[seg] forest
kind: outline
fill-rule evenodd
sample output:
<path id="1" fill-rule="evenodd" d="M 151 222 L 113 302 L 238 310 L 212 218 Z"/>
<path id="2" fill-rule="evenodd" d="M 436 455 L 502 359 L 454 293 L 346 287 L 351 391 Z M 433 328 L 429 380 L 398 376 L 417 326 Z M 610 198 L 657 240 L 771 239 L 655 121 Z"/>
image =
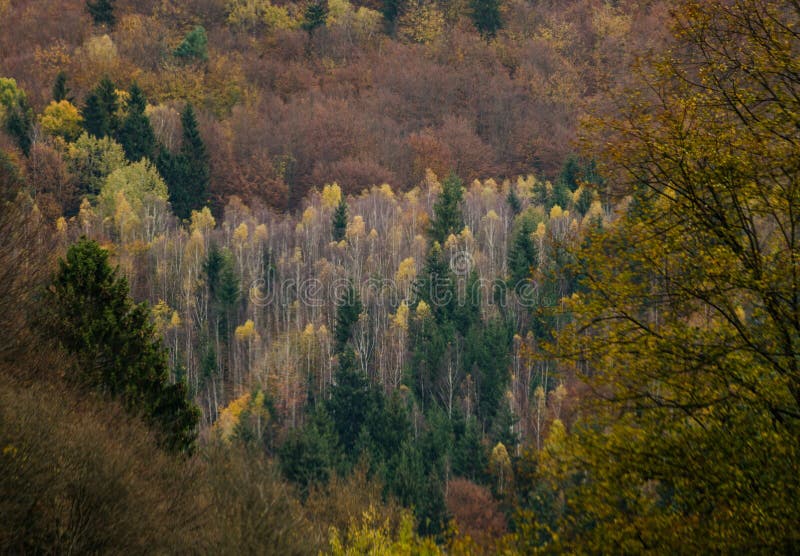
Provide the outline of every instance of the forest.
<path id="1" fill-rule="evenodd" d="M 768 0 L 0 0 L 0 358 L 0 553 L 398 554 L 793 553 L 800 542 L 800 63 L 800 3 Z"/>

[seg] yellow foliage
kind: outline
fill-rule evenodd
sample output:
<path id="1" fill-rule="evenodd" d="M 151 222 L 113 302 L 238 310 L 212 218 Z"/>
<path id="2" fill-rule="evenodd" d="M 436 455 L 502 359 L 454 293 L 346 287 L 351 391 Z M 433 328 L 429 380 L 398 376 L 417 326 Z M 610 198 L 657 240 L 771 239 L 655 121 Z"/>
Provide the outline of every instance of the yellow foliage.
<path id="1" fill-rule="evenodd" d="M 551 208 L 550 213 L 550 219 L 553 220 L 561 217 L 565 214 L 563 210 L 560 206 L 556 204 Z"/>
<path id="2" fill-rule="evenodd" d="M 428 318 L 431 314 L 431 310 L 428 304 L 424 301 L 420 301 L 417 306 L 415 313 L 418 318 Z"/>
<path id="3" fill-rule="evenodd" d="M 45 109 L 40 117 L 40 123 L 44 131 L 50 135 L 62 137 L 67 141 L 73 141 L 81 134 L 82 130 L 81 124 L 83 120 L 77 108 L 67 100 L 63 100 L 59 102 L 52 101 Z"/>
<path id="4" fill-rule="evenodd" d="M 425 43 L 430 43 L 435 41 L 441 37 L 445 26 L 444 15 L 434 2 L 420 2 L 412 5 L 399 19 L 399 26 L 400 34 L 412 42 Z"/>
<path id="5" fill-rule="evenodd" d="M 234 241 L 240 244 L 242 244 L 246 242 L 248 238 L 249 234 L 248 226 L 244 221 L 234 230 L 233 237 Z"/>
<path id="6" fill-rule="evenodd" d="M 260 224 L 256 226 L 254 233 L 254 238 L 259 241 L 266 242 L 268 238 L 268 233 L 267 228 L 265 224 Z"/>
<path id="7" fill-rule="evenodd" d="M 403 330 L 407 330 L 408 326 L 408 322 L 409 310 L 408 306 L 405 301 L 402 301 L 395 314 L 391 317 L 391 321 L 393 325 Z"/>
<path id="8" fill-rule="evenodd" d="M 395 275 L 395 279 L 398 283 L 403 284 L 409 283 L 416 278 L 417 272 L 414 257 L 408 257 L 400 262 L 398 269 Z"/>
<path id="9" fill-rule="evenodd" d="M 313 223 L 317 215 L 317 212 L 315 208 L 310 205 L 303 213 L 302 217 L 302 221 L 303 225 L 307 226 Z"/>
<path id="10" fill-rule="evenodd" d="M 251 393 L 246 393 L 234 400 L 220 412 L 219 416 L 213 427 L 214 431 L 218 434 L 225 440 L 229 439 L 232 435 L 243 411 L 247 408 L 250 403 L 251 397 Z"/>
<path id="11" fill-rule="evenodd" d="M 235 330 L 235 337 L 238 341 L 242 341 L 253 340 L 258 338 L 258 334 L 255 329 L 254 322 L 249 319 L 242 325 L 238 326 Z"/>
<path id="12" fill-rule="evenodd" d="M 216 224 L 215 220 L 208 207 L 204 207 L 199 211 L 191 211 L 191 217 L 190 230 L 193 232 L 198 231 L 204 234 L 213 229 Z"/>
<path id="13" fill-rule="evenodd" d="M 372 505 L 361 517 L 360 523 L 355 517 L 344 535 L 335 527 L 330 528 L 330 553 L 334 556 L 362 556 L 366 555 L 375 556 L 405 556 L 409 555 L 428 556 L 436 556 L 442 554 L 441 550 L 431 538 L 419 536 L 415 531 L 413 515 L 410 511 L 403 511 L 397 533 L 393 537 L 388 517 L 381 522 L 377 510 Z"/>
<path id="14" fill-rule="evenodd" d="M 346 237 L 351 238 L 364 236 L 366 232 L 365 227 L 365 223 L 362 216 L 356 215 L 348 225 L 346 229 Z"/>
<path id="15" fill-rule="evenodd" d="M 340 203 L 342 196 L 342 192 L 339 184 L 335 182 L 332 184 L 327 184 L 323 187 L 321 195 L 322 205 L 328 208 L 332 208 L 336 206 Z"/>

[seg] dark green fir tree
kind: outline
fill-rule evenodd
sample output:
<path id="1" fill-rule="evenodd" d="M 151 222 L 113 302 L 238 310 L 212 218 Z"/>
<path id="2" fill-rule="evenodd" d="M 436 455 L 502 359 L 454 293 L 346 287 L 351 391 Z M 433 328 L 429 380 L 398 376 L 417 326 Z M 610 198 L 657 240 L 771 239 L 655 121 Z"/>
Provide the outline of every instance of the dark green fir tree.
<path id="1" fill-rule="evenodd" d="M 348 221 L 348 206 L 343 195 L 334 212 L 332 220 L 332 239 L 337 242 L 341 241 L 345 238 Z"/>
<path id="2" fill-rule="evenodd" d="M 115 24 L 116 18 L 114 14 L 114 4 L 115 0 L 87 0 L 86 5 L 88 12 L 92 17 L 95 25 L 104 25 L 112 26 Z"/>
<path id="3" fill-rule="evenodd" d="M 65 260 L 59 261 L 59 270 L 49 291 L 49 306 L 52 312 L 49 331 L 78 362 L 71 378 L 80 385 L 97 390 L 120 400 L 130 413 L 142 416 L 157 431 L 164 446 L 177 451 L 190 451 L 195 441 L 199 411 L 189 399 L 183 383 L 170 384 L 167 352 L 157 335 L 149 309 L 146 304 L 135 304 L 130 297 L 128 283 L 108 262 L 108 253 L 93 240 L 82 239 L 68 250 Z"/>
<path id="4" fill-rule="evenodd" d="M 157 143 L 153 129 L 149 119 L 145 113 L 146 99 L 142 90 L 134 83 L 130 88 L 126 115 L 122 122 L 118 135 L 118 139 L 124 150 L 127 158 L 132 162 L 137 162 L 143 158 L 147 158 L 151 160 L 155 158 Z"/>

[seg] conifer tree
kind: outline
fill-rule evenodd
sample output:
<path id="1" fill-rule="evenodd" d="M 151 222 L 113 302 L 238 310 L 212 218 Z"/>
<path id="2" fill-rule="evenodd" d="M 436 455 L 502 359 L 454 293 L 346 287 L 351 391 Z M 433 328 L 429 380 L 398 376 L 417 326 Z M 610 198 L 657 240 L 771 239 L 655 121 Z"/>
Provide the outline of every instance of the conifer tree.
<path id="1" fill-rule="evenodd" d="M 327 0 L 312 0 L 306 7 L 304 13 L 304 18 L 302 26 L 311 36 L 316 29 L 326 24 L 329 10 Z"/>
<path id="2" fill-rule="evenodd" d="M 455 173 L 451 173 L 442 184 L 442 191 L 435 204 L 433 218 L 429 230 L 429 235 L 432 240 L 443 244 L 449 235 L 459 233 L 464 227 L 462 211 L 460 205 L 463 193 L 461 180 Z"/>
<path id="3" fill-rule="evenodd" d="M 156 138 L 149 119 L 145 113 L 146 99 L 142 91 L 137 85 L 133 84 L 130 89 L 127 104 L 127 114 L 121 125 L 118 136 L 119 141 L 125 151 L 126 157 L 132 162 L 138 162 L 143 158 L 154 159 L 156 151 Z"/>
<path id="4" fill-rule="evenodd" d="M 63 100 L 74 101 L 69 95 L 70 91 L 66 84 L 67 80 L 67 73 L 61 70 L 57 75 L 53 86 L 52 95 L 54 101 L 59 102 Z"/>
<path id="5" fill-rule="evenodd" d="M 157 166 L 168 185 L 173 212 L 182 219 L 189 218 L 192 210 L 198 210 L 207 204 L 210 175 L 209 158 L 205 145 L 200 135 L 194 110 L 191 104 L 187 104 L 182 114 L 183 142 L 179 154 L 173 154 L 162 147 L 157 160 Z"/>
<path id="6" fill-rule="evenodd" d="M 90 93 L 85 102 L 84 106 L 81 111 L 81 115 L 83 120 L 83 126 L 89 134 L 97 138 L 101 138 L 107 136 L 109 132 L 108 122 L 98 96 L 94 93 Z"/>
<path id="7" fill-rule="evenodd" d="M 115 24 L 116 18 L 114 14 L 114 4 L 115 0 L 87 0 L 86 5 L 88 12 L 92 17 L 95 25 L 101 25 L 105 24 L 112 26 Z"/>
<path id="8" fill-rule="evenodd" d="M 129 412 L 143 415 L 146 421 L 158 431 L 163 445 L 174 450 L 190 450 L 194 442 L 200 411 L 188 400 L 184 383 L 170 384 L 166 350 L 156 335 L 149 308 L 144 304 L 136 304 L 130 299 L 128 283 L 108 264 L 108 253 L 94 241 L 83 239 L 68 250 L 65 260 L 59 261 L 59 269 L 49 293 L 52 316 L 50 331 L 79 362 L 76 375 L 70 377 L 77 383 L 120 399 Z"/>
<path id="9" fill-rule="evenodd" d="M 333 240 L 337 242 L 342 241 L 345 237 L 348 220 L 348 207 L 343 194 L 334 212 L 332 223 L 332 234 Z"/>
<path id="10" fill-rule="evenodd" d="M 335 351 L 340 354 L 344 353 L 345 349 L 352 338 L 353 328 L 358 321 L 359 317 L 363 310 L 363 307 L 357 291 L 350 282 L 346 293 L 345 298 L 337 308 L 335 336 Z"/>
<path id="11" fill-rule="evenodd" d="M 118 127 L 117 111 L 120 107 L 115 85 L 107 78 L 103 78 L 87 98 L 81 114 L 84 121 L 83 125 L 87 132 L 99 139 L 109 135 L 114 135 Z"/>
<path id="12" fill-rule="evenodd" d="M 489 39 L 494 38 L 502 26 L 502 20 L 500 12 L 500 0 L 471 0 L 470 5 L 470 16 L 475 27 L 484 38 Z"/>
<path id="13" fill-rule="evenodd" d="M 198 25 L 188 33 L 173 53 L 175 57 L 186 59 L 191 59 L 203 61 L 208 61 L 208 41 L 206 31 L 203 26 Z"/>

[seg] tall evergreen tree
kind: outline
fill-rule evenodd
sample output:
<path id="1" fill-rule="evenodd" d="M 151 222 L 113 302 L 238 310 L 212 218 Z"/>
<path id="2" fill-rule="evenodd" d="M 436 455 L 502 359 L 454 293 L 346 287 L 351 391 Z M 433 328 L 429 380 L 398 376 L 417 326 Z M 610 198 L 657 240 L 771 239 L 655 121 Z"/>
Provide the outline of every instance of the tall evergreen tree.
<path id="1" fill-rule="evenodd" d="M 119 100 L 114 83 L 107 78 L 103 78 L 100 82 L 90 93 L 85 102 L 84 108 L 82 109 L 83 125 L 87 132 L 99 139 L 109 135 L 114 135 L 119 125 L 117 113 L 119 106 Z"/>
<path id="2" fill-rule="evenodd" d="M 348 207 L 343 194 L 334 212 L 332 222 L 332 234 L 333 240 L 337 242 L 342 241 L 345 237 L 348 220 Z"/>
<path id="3" fill-rule="evenodd" d="M 145 304 L 136 304 L 130 299 L 128 283 L 108 264 L 108 252 L 93 241 L 84 239 L 69 248 L 65 260 L 59 261 L 59 269 L 49 293 L 52 318 L 49 332 L 57 338 L 65 349 L 76 357 L 79 362 L 74 380 L 81 384 L 119 398 L 130 412 L 141 415 L 158 431 L 164 446 L 176 450 L 190 450 L 194 442 L 200 411 L 188 400 L 184 383 L 170 384 L 167 353 L 156 334 L 149 309 Z"/>
<path id="4" fill-rule="evenodd" d="M 118 138 L 120 143 L 125 151 L 126 157 L 132 162 L 137 162 L 143 158 L 154 159 L 156 151 L 157 141 L 150 121 L 145 113 L 146 99 L 142 91 L 137 85 L 133 84 L 130 89 L 127 104 L 127 113 L 120 127 Z"/>
<path id="5" fill-rule="evenodd" d="M 312 0 L 307 5 L 304 11 L 304 17 L 302 26 L 311 36 L 316 29 L 326 24 L 329 11 L 327 0 Z"/>
<path id="6" fill-rule="evenodd" d="M 351 340 L 354 326 L 358 321 L 359 317 L 363 310 L 363 307 L 358 293 L 352 283 L 349 283 L 345 298 L 337 307 L 335 338 L 335 351 L 340 354 L 344 353 L 347 345 Z"/>
<path id="7" fill-rule="evenodd" d="M 115 0 L 87 0 L 86 5 L 88 12 L 92 17 L 95 25 L 101 25 L 105 24 L 112 26 L 115 24 L 116 18 L 114 14 L 114 4 Z"/>
<path id="8" fill-rule="evenodd" d="M 208 42 L 206 30 L 203 26 L 198 25 L 188 33 L 173 53 L 175 57 L 190 60 L 190 59 L 204 61 L 208 61 Z"/>
<path id="9" fill-rule="evenodd" d="M 110 131 L 105 112 L 98 96 L 94 93 L 90 93 L 86 99 L 85 104 L 81 111 L 83 122 L 83 126 L 89 134 L 99 138 L 107 136 Z"/>
<path id="10" fill-rule="evenodd" d="M 57 75 L 53 85 L 52 94 L 53 100 L 57 102 L 64 100 L 72 101 L 73 99 L 69 96 L 70 90 L 67 86 L 67 75 L 64 71 L 60 71 Z"/>
<path id="11" fill-rule="evenodd" d="M 210 177 L 209 156 L 199 131 L 197 120 L 192 105 L 187 104 L 182 114 L 183 140 L 180 152 L 176 154 L 171 153 L 162 147 L 157 158 L 157 167 L 167 183 L 173 212 L 182 219 L 189 218 L 192 210 L 198 210 L 207 204 Z"/>
<path id="12" fill-rule="evenodd" d="M 484 38 L 489 39 L 495 37 L 502 26 L 502 20 L 500 10 L 500 0 L 471 0 L 470 5 L 470 16 L 475 27 Z"/>
<path id="13" fill-rule="evenodd" d="M 460 233 L 464 226 L 461 204 L 463 193 L 461 180 L 455 173 L 451 173 L 442 184 L 443 189 L 435 204 L 433 218 L 429 230 L 429 235 L 432 240 L 443 244 L 449 235 Z"/>
<path id="14" fill-rule="evenodd" d="M 21 151 L 27 156 L 30 152 L 32 141 L 31 137 L 33 129 L 33 114 L 32 110 L 28 104 L 26 97 L 22 96 L 19 100 L 17 104 L 7 113 L 5 126 L 7 131 L 15 140 Z"/>

